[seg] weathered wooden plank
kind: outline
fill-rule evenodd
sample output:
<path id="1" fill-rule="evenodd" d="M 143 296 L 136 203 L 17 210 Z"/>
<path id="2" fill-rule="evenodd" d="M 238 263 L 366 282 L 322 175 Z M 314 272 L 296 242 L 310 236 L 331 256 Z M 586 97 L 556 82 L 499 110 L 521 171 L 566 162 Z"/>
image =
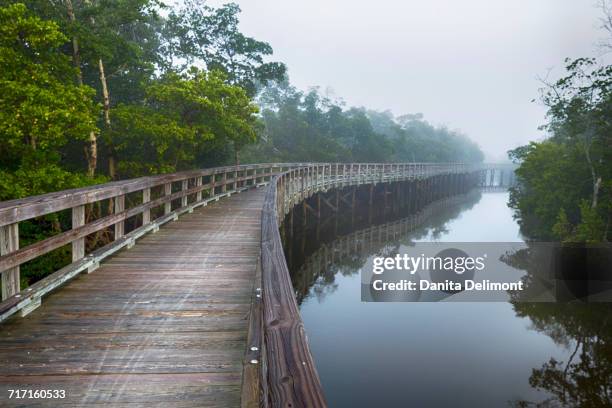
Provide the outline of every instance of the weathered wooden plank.
<path id="1" fill-rule="evenodd" d="M 241 408 L 264 408 L 268 406 L 268 402 L 267 373 L 267 367 L 264 343 L 263 318 L 262 280 L 261 271 L 261 262 L 258 258 L 256 272 L 253 281 L 249 318 L 249 324 L 246 348 L 243 364 L 243 374 L 241 404 Z"/>
<path id="2" fill-rule="evenodd" d="M 93 375 L 83 374 L 78 375 L 0 376 L 0 394 L 7 395 L 8 389 L 64 389 L 67 397 L 63 399 L 13 400 L 2 406 L 52 407 L 97 406 L 170 407 L 214 407 L 225 408 L 239 405 L 240 371 L 221 373 L 163 373 L 146 375 L 146 381 L 142 380 L 144 375 L 127 373 L 121 374 Z"/>

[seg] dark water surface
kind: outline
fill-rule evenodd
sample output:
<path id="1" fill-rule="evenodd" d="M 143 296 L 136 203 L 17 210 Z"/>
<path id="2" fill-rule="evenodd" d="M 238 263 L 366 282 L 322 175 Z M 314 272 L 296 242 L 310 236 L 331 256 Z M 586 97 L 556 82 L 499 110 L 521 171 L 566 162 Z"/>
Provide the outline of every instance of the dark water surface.
<path id="1" fill-rule="evenodd" d="M 290 261 L 295 287 L 312 350 L 330 407 L 484 407 L 531 406 L 535 403 L 547 403 L 551 406 L 608 406 L 611 400 L 612 374 L 612 316 L 608 307 L 499 302 L 479 303 L 442 302 L 434 303 L 362 303 L 360 297 L 360 269 L 371 267 L 372 259 L 376 254 L 403 253 L 411 241 L 472 242 L 522 242 L 518 227 L 506 205 L 509 195 L 505 192 L 471 192 L 431 215 L 423 225 L 403 237 L 386 242 L 366 254 L 358 253 L 339 256 L 332 261 L 323 259 L 324 238 L 314 239 L 312 230 L 301 245 L 311 248 L 309 258 Z M 328 240 L 334 240 L 364 226 L 356 226 L 352 225 Z M 317 257 L 316 265 L 305 268 L 304 264 Z"/>

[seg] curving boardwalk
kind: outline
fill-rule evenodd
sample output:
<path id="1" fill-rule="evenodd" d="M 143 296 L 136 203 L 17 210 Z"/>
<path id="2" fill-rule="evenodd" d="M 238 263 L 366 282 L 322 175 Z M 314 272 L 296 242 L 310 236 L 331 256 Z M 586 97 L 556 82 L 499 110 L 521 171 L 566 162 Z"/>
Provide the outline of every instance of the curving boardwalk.
<path id="1" fill-rule="evenodd" d="M 98 404 L 102 406 L 195 407 L 208 406 L 231 407 L 240 405 L 243 362 L 245 354 L 249 316 L 260 249 L 260 228 L 264 189 L 252 189 L 195 211 L 167 224 L 156 233 L 145 236 L 131 249 L 122 251 L 105 261 L 93 274 L 83 274 L 46 298 L 43 305 L 25 318 L 13 318 L 4 323 L 0 332 L 0 393 L 3 403 L 26 406 L 76 406 Z M 66 389 L 66 398 L 62 400 L 7 400 L 8 389 Z"/>
<path id="2" fill-rule="evenodd" d="M 296 204 L 319 217 L 323 204 L 339 212 L 341 201 L 347 201 L 343 190 L 368 184 L 372 206 L 374 184 L 384 184 L 384 201 L 390 188 L 405 182 L 405 190 L 429 203 L 445 188 L 475 186 L 481 169 L 462 164 L 386 163 L 277 163 L 223 167 L 132 179 L 0 203 L 0 273 L 2 280 L 2 300 L 0 304 L 0 406 L 202 407 L 326 407 L 326 401 L 310 350 L 283 252 L 278 225 Z M 65 245 L 70 247 L 73 262 L 25 289 L 20 286 L 20 266 Z M 56 214 L 71 226 L 20 249 L 20 225 L 50 214 Z M 113 238 L 103 247 L 87 252 L 88 237 L 103 230 Z M 335 191 L 333 203 L 320 194 L 315 209 L 305 202 L 312 194 Z M 53 390 L 65 390 L 65 399 L 53 399 Z M 22 390 L 22 398 L 10 398 L 10 390 Z M 109 214 L 94 210 L 104 207 Z"/>

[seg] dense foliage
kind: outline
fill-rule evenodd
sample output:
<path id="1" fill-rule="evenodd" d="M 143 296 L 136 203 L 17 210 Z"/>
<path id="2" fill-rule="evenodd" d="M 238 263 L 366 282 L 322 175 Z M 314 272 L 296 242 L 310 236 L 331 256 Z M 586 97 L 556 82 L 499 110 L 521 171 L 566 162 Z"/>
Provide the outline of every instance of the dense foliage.
<path id="1" fill-rule="evenodd" d="M 68 40 L 55 22 L 42 20 L 28 14 L 24 5 L 16 4 L 0 10 L 0 111 L 0 200 L 64 188 L 85 183 L 82 176 L 68 171 L 60 165 L 60 149 L 72 140 L 85 140 L 88 132 L 96 130 L 92 98 L 93 90 L 86 86 L 75 85 L 72 80 L 74 70 L 68 57 L 57 50 Z"/>
<path id="2" fill-rule="evenodd" d="M 552 136 L 543 142 L 520 147 L 510 152 L 510 157 L 520 164 L 517 174 L 520 183 L 511 193 L 511 205 L 515 210 L 524 233 L 531 237 L 541 239 L 558 239 L 566 241 L 609 241 L 612 215 L 612 66 L 598 64 L 595 59 L 581 58 L 567 62 L 567 75 L 543 90 L 542 100 L 549 107 L 547 128 Z"/>

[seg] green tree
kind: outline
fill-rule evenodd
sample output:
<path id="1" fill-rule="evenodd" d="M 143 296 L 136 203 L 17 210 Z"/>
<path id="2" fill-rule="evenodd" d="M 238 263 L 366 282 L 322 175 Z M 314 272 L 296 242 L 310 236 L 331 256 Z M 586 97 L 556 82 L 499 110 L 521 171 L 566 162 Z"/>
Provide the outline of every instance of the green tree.
<path id="1" fill-rule="evenodd" d="M 543 143 L 532 143 L 509 152 L 510 157 L 521 166 L 517 170 L 519 185 L 511 191 L 510 205 L 516 210 L 516 215 L 526 234 L 535 238 L 555 238 L 567 241 L 605 241 L 609 239 L 612 217 L 612 66 L 599 66 L 595 59 L 582 58 L 566 62 L 567 75 L 543 89 L 542 100 L 549 107 L 547 129 L 552 136 Z"/>
<path id="2" fill-rule="evenodd" d="M 195 63 L 204 64 L 208 70 L 221 70 L 225 72 L 230 83 L 243 87 L 250 96 L 254 96 L 260 84 L 281 80 L 285 77 L 286 69 L 284 64 L 277 62 L 266 62 L 265 57 L 272 55 L 273 51 L 269 44 L 244 35 L 238 30 L 240 7 L 234 3 L 228 3 L 216 9 L 207 5 L 202 0 L 186 0 L 181 8 L 175 8 L 169 14 L 164 32 L 164 47 L 168 65 L 173 66 L 180 60 L 187 67 Z"/>
<path id="3" fill-rule="evenodd" d="M 113 114 L 113 127 L 109 134 L 114 143 L 119 165 L 118 170 L 120 177 L 133 177 L 145 174 L 170 172 L 192 168 L 199 166 L 198 160 L 214 146 L 232 144 L 239 146 L 256 140 L 257 107 L 253 105 L 243 89 L 226 83 L 224 74 L 218 71 L 208 72 L 193 68 L 186 75 L 170 72 L 159 79 L 151 82 L 145 89 L 146 95 L 143 103 L 118 105 Z"/>
<path id="4" fill-rule="evenodd" d="M 75 85 L 72 80 L 74 71 L 69 59 L 58 50 L 66 41 L 57 24 L 31 15 L 23 4 L 14 4 L 0 10 L 0 120 L 0 199 L 16 198 L 84 184 L 88 182 L 83 177 L 63 169 L 60 165 L 62 147 L 71 142 L 77 142 L 82 145 L 90 131 L 95 131 L 95 106 L 91 101 L 93 91 L 89 87 Z"/>

